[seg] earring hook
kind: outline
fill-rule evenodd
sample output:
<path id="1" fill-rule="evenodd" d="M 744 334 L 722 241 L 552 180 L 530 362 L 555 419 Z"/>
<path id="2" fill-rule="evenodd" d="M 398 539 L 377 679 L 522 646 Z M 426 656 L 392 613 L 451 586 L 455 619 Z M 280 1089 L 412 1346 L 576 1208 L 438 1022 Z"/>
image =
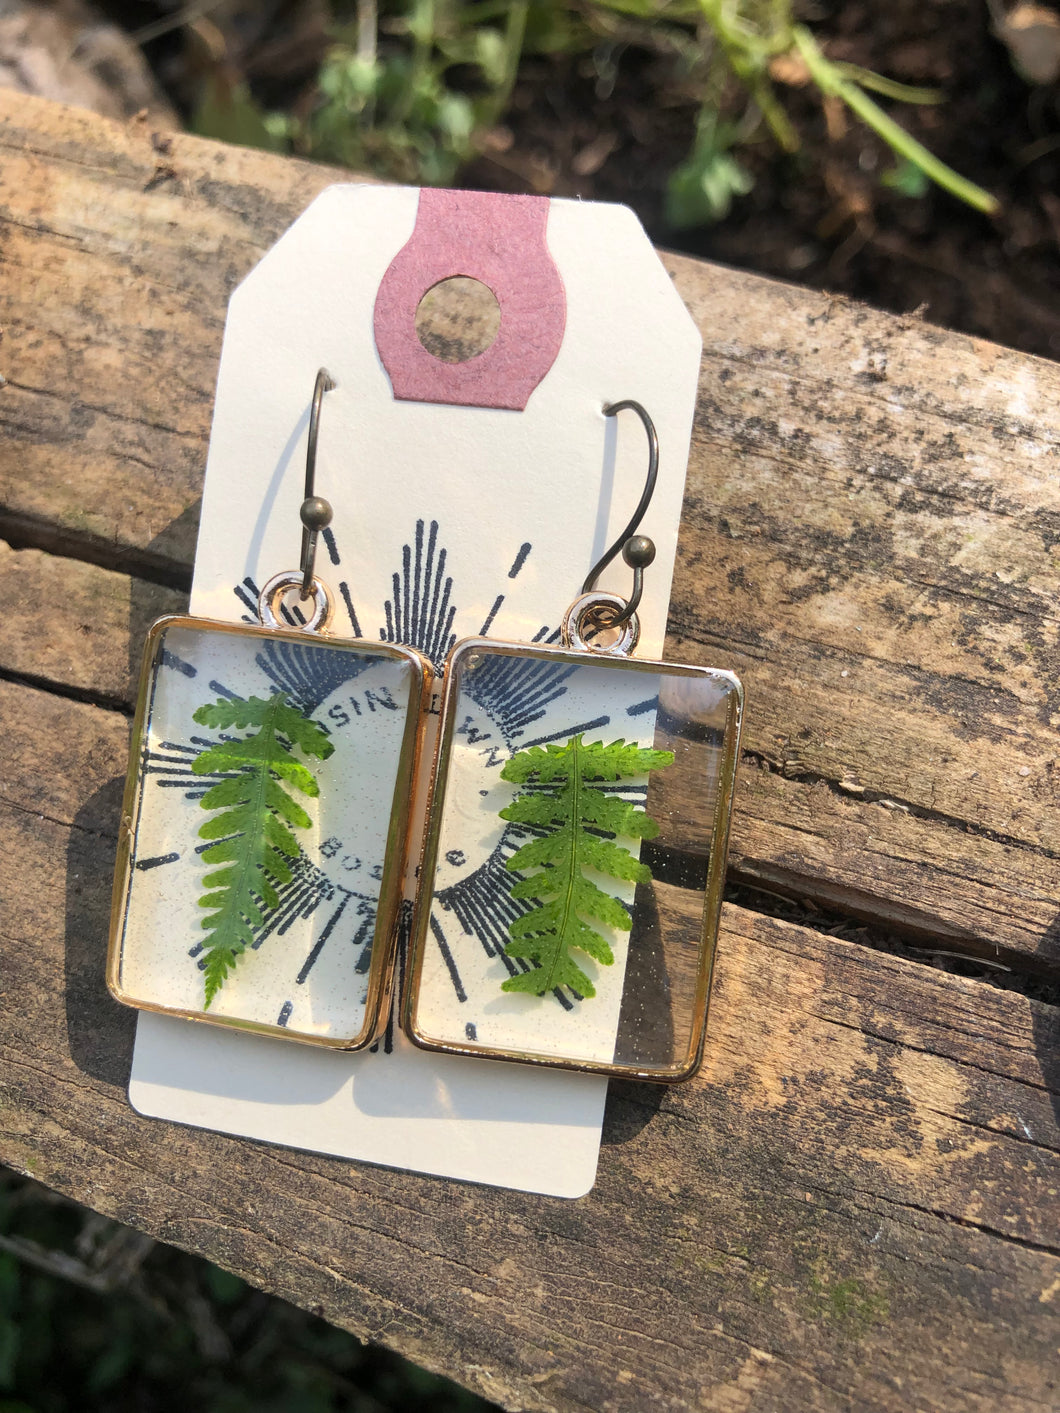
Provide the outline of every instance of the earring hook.
<path id="1" fill-rule="evenodd" d="M 632 410 L 639 416 L 648 438 L 649 464 L 645 486 L 637 506 L 628 524 L 613 544 L 592 568 L 585 580 L 581 591 L 583 595 L 592 592 L 599 577 L 621 550 L 625 562 L 634 570 L 634 581 L 632 593 L 623 611 L 613 618 L 608 617 L 605 626 L 609 628 L 619 627 L 630 621 L 639 605 L 643 590 L 643 570 L 654 561 L 656 550 L 654 543 L 650 538 L 635 533 L 649 506 L 654 493 L 658 474 L 659 450 L 657 433 L 652 419 L 641 403 L 628 399 L 603 406 L 604 416 L 616 416 L 621 410 Z"/>
<path id="2" fill-rule="evenodd" d="M 332 506 L 327 500 L 315 494 L 315 477 L 320 415 L 324 393 L 335 388 L 336 384 L 326 369 L 322 367 L 317 372 L 312 402 L 307 449 L 304 498 L 299 513 L 303 528 L 301 549 L 300 570 L 302 581 L 300 598 L 304 601 L 312 592 L 318 533 L 330 524 L 333 514 Z"/>

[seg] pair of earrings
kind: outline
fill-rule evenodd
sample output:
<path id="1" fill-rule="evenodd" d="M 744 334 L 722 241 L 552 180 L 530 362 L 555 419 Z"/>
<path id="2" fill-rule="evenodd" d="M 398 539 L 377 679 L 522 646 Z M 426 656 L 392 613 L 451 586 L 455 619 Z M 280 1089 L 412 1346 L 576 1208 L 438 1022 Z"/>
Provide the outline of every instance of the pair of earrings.
<path id="1" fill-rule="evenodd" d="M 257 626 L 182 617 L 163 618 L 149 631 L 121 824 L 107 981 L 116 998 L 133 1006 L 348 1050 L 369 1047 L 389 1021 L 396 976 L 402 973 L 401 1024 L 422 1048 L 657 1080 L 680 1081 L 696 1071 L 702 1052 L 742 709 L 741 685 L 730 672 L 635 658 L 644 571 L 654 559 L 654 544 L 636 532 L 653 494 L 659 461 L 655 429 L 645 408 L 629 400 L 604 407 L 607 415 L 636 411 L 649 438 L 649 472 L 641 500 L 621 536 L 593 568 L 563 618 L 560 645 L 469 638 L 455 644 L 447 658 L 415 901 L 401 895 L 417 831 L 412 817 L 434 679 L 431 664 L 411 646 L 332 637 L 333 595 L 314 570 L 317 537 L 331 521 L 331 507 L 315 494 L 314 475 L 321 402 L 332 381 L 319 371 L 309 428 L 300 569 L 273 577 L 259 593 Z M 635 575 L 630 599 L 594 590 L 599 576 L 620 552 Z M 294 591 L 313 606 L 304 624 L 294 627 L 283 603 Z"/>

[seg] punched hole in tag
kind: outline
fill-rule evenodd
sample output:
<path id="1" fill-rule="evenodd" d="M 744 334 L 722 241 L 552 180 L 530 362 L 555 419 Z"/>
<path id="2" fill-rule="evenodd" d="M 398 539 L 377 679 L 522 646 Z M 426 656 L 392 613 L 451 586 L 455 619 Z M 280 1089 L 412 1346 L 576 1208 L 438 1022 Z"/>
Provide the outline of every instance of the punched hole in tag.
<path id="1" fill-rule="evenodd" d="M 500 330 L 501 308 L 493 291 L 478 279 L 456 274 L 433 285 L 420 299 L 415 316 L 415 329 L 418 340 L 425 350 L 441 362 L 452 364 L 464 363 L 486 352 L 494 343 Z"/>

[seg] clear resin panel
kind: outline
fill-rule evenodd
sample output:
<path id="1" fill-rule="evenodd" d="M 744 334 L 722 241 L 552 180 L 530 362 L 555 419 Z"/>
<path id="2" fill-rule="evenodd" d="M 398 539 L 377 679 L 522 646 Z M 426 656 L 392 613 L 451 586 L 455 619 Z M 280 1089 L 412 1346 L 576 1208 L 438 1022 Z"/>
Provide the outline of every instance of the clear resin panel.
<path id="1" fill-rule="evenodd" d="M 724 865 L 741 710 L 741 686 L 731 673 L 551 648 L 471 640 L 457 646 L 448 673 L 429 831 L 417 903 L 414 952 L 402 1014 L 411 1038 L 427 1047 L 669 1081 L 694 1073 L 701 1052 Z"/>
<path id="2" fill-rule="evenodd" d="M 389 991 L 407 833 L 409 800 L 429 669 L 408 649 L 172 618 L 156 624 L 149 635 L 123 816 L 112 924 L 109 982 L 117 998 L 130 1004 L 351 1049 L 373 1040 Z"/>

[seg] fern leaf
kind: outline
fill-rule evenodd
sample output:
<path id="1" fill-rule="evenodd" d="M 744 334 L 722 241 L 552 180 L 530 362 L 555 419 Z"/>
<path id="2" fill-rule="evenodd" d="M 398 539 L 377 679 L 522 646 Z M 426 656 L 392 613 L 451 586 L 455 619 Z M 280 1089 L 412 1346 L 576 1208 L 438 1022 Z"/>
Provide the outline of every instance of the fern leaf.
<path id="1" fill-rule="evenodd" d="M 236 697 L 223 699 L 198 709 L 194 715 L 196 722 L 222 730 L 260 725 L 264 711 L 271 707 L 275 730 L 287 736 L 307 753 L 326 760 L 333 752 L 334 748 L 325 730 L 288 702 L 286 693 L 277 693 L 267 700 L 254 696 L 245 699 Z"/>
<path id="2" fill-rule="evenodd" d="M 607 747 L 601 742 L 592 743 L 584 747 L 585 762 L 582 767 L 583 778 L 614 781 L 639 775 L 672 764 L 674 759 L 672 752 L 640 747 L 620 740 Z"/>
<path id="3" fill-rule="evenodd" d="M 310 827 L 311 816 L 284 786 L 292 786 L 308 798 L 319 797 L 319 784 L 309 769 L 291 754 L 296 746 L 306 755 L 325 760 L 335 749 L 322 728 L 289 702 L 285 691 L 268 697 L 226 698 L 199 708 L 193 715 L 197 723 L 222 730 L 252 731 L 248 736 L 224 739 L 203 749 L 190 765 L 194 775 L 224 775 L 203 794 L 200 805 L 214 816 L 201 824 L 198 837 L 214 842 L 201 855 L 208 866 L 224 865 L 203 876 L 200 906 L 210 914 L 203 920 L 205 1005 L 207 1010 L 241 956 L 279 902 L 279 889 L 292 880 L 291 860 L 298 858 L 299 846 L 292 829 Z"/>
<path id="4" fill-rule="evenodd" d="M 621 880 L 637 882 L 650 882 L 652 874 L 649 867 L 640 861 L 626 848 L 610 840 L 588 835 L 582 842 L 582 861 L 602 873 Z"/>
<path id="5" fill-rule="evenodd" d="M 510 888 L 512 899 L 534 899 L 539 904 L 510 923 L 507 956 L 535 963 L 534 968 L 505 980 L 502 990 L 541 996 L 558 987 L 567 987 L 587 999 L 595 995 L 595 986 L 570 954 L 577 949 L 604 965 L 613 965 L 614 955 L 606 937 L 589 920 L 626 932 L 631 928 L 630 914 L 621 900 L 604 891 L 584 870 L 618 880 L 640 882 L 651 880 L 651 870 L 613 837 L 652 838 L 659 827 L 642 808 L 594 787 L 591 782 L 617 782 L 672 765 L 674 754 L 616 741 L 585 744 L 580 733 L 561 745 L 553 743 L 516 753 L 502 768 L 502 778 L 526 788 L 500 814 L 503 819 L 534 829 L 536 835 L 516 851 L 507 864 L 509 871 L 540 870 L 518 878 Z"/>

